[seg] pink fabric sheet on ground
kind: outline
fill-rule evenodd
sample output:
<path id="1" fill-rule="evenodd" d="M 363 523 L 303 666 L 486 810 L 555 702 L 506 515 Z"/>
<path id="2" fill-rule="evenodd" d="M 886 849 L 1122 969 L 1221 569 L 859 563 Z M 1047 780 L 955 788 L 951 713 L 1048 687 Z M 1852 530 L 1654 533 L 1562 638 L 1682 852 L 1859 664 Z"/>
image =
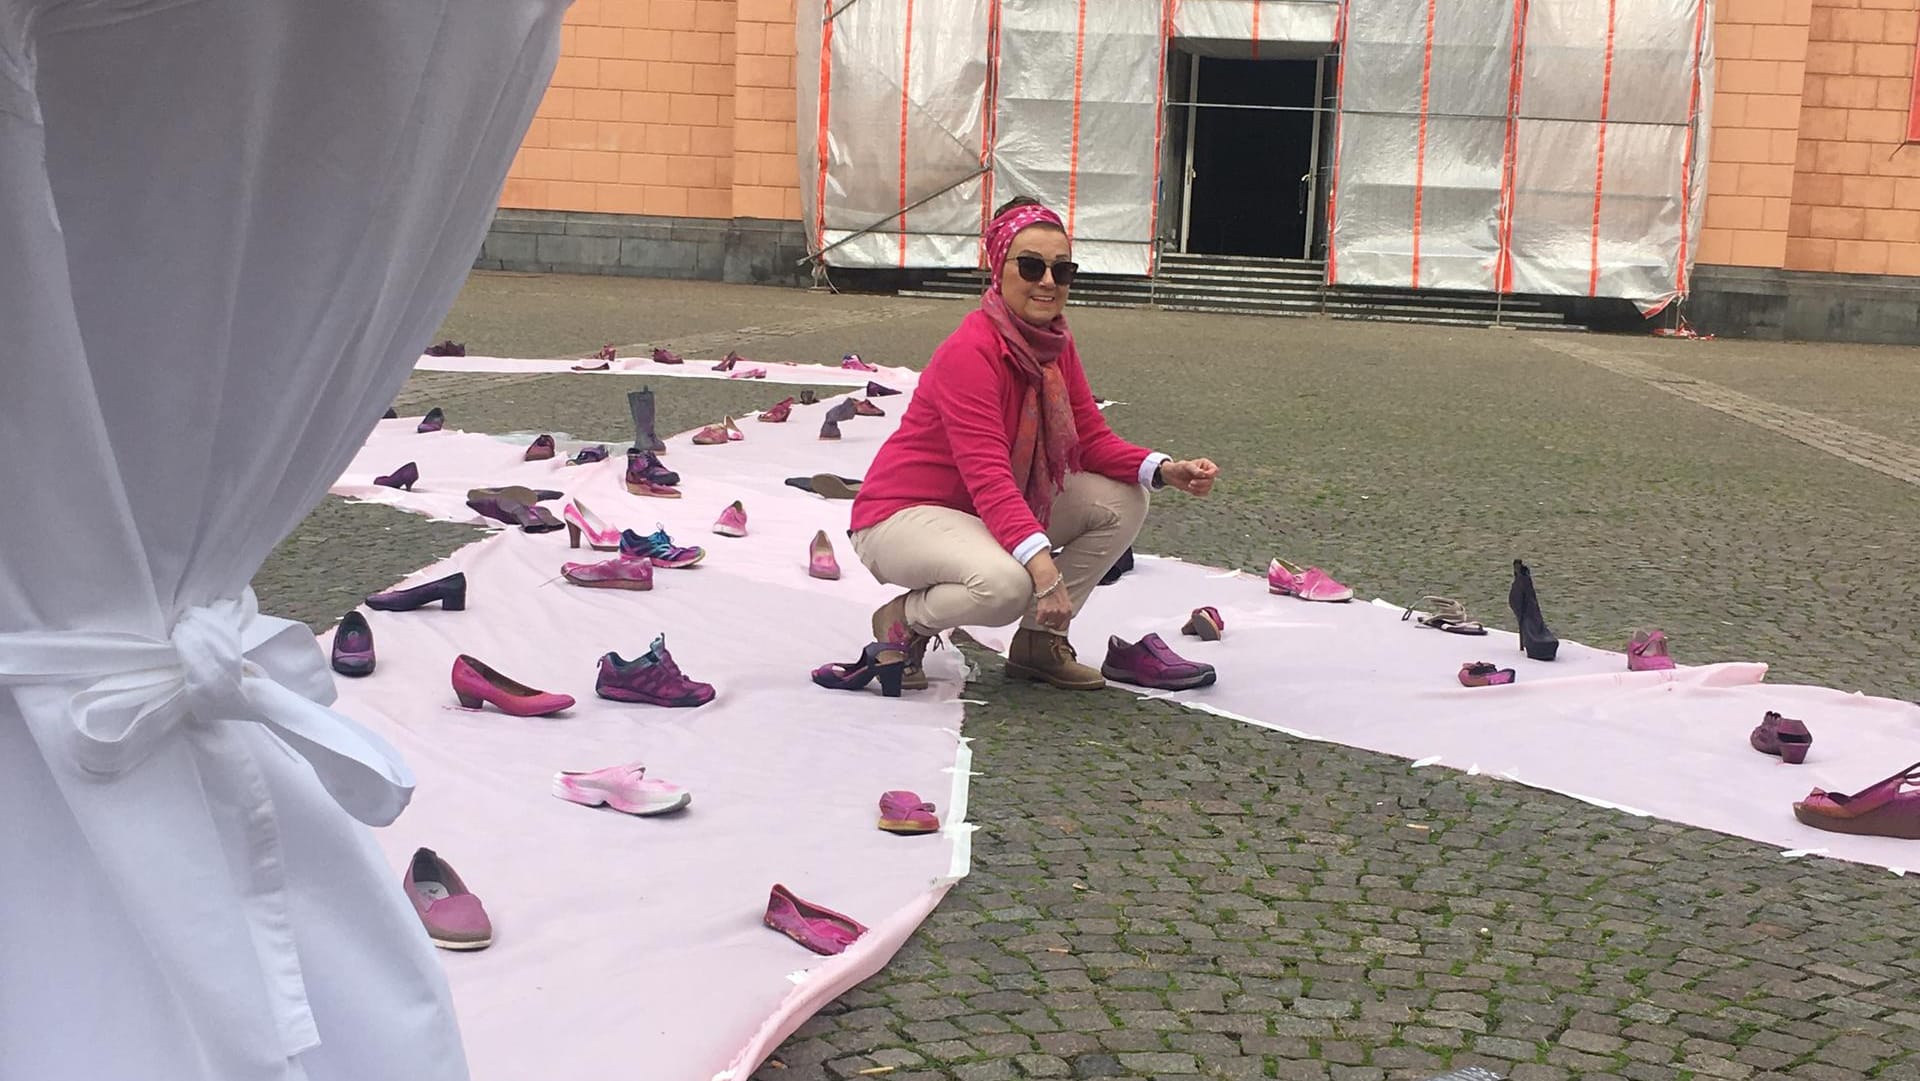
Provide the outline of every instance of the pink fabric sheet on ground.
<path id="1" fill-rule="evenodd" d="M 543 359 L 472 356 L 460 357 L 435 357 L 423 355 L 416 364 L 416 371 L 486 374 L 556 374 L 635 375 L 726 380 L 734 377 L 734 373 L 711 370 L 721 358 L 701 359 L 687 357 L 681 366 L 654 363 L 649 356 L 620 357 L 607 369 L 580 373 L 574 366 L 593 362 L 582 358 Z M 880 367 L 878 371 L 868 372 L 831 365 L 764 361 L 743 359 L 734 372 L 763 368 L 767 374 L 760 382 L 780 384 L 864 387 L 870 380 L 897 387 L 910 384 L 918 378 L 914 370 L 902 367 Z"/>
<path id="2" fill-rule="evenodd" d="M 783 477 L 823 470 L 858 475 L 894 418 L 847 421 L 840 445 L 816 439 L 822 406 L 799 408 L 785 426 L 746 422 L 746 442 L 700 448 L 674 436 L 669 461 L 684 475 L 682 500 L 633 498 L 622 487 L 623 458 L 581 468 L 519 460 L 522 446 L 467 432 L 414 433 L 415 418 L 384 422 L 335 491 L 451 520 L 468 520 L 466 488 L 508 482 L 567 490 L 612 523 L 649 532 L 659 520 L 681 544 L 706 546 L 709 557 L 693 570 L 659 571 L 651 593 L 581 589 L 556 579 L 562 562 L 609 557 L 568 547 L 566 533 L 501 532 L 407 578 L 410 585 L 462 570 L 470 580 L 466 611 L 369 612 L 380 665 L 366 680 L 340 680 L 340 709 L 376 728 L 402 750 L 420 779 L 413 806 L 379 837 L 398 874 L 416 845 L 435 848 L 486 902 L 498 937 L 485 952 L 445 955 L 474 1076 L 482 1081 L 595 1075 L 620 1062 L 646 1078 L 743 1078 L 810 1014 L 883 965 L 968 866 L 967 775 L 956 656 L 935 653 L 929 667 L 944 678 L 932 692 L 895 699 L 819 689 L 807 680 L 816 664 L 853 659 L 866 642 L 868 614 L 888 596 L 853 560 L 844 539 L 849 507 L 783 486 Z M 631 658 L 662 631 L 684 671 L 719 688 L 716 702 L 691 711 L 612 703 L 593 696 L 596 659 L 609 649 Z M 637 760 L 694 792 L 685 814 L 645 820 L 564 802 L 549 794 L 554 772 Z M 578 698 L 575 708 L 553 719 L 524 719 L 457 708 L 447 678 L 456 654 L 470 653 L 516 680 Z M 773 883 L 867 923 L 872 931 L 839 958 L 818 958 L 759 922 Z M 875 829 L 879 793 L 908 788 L 939 804 L 945 828 L 939 837 L 897 837 Z M 837 583 L 807 577 L 807 542 L 819 528 L 834 536 L 848 573 Z M 720 509 L 737 498 L 748 507 L 750 536 L 735 540 L 710 533 Z M 422 480 L 413 493 L 371 486 L 367 477 L 417 460 Z"/>
<path id="3" fill-rule="evenodd" d="M 1073 640 L 1082 657 L 1098 664 L 1111 634 L 1129 641 L 1156 632 L 1181 655 L 1217 666 L 1216 685 L 1188 692 L 1140 692 L 1304 738 L 1328 741 L 1408 758 L 1417 764 L 1495 775 L 1597 804 L 1749 838 L 1797 854 L 1821 854 L 1896 870 L 1920 869 L 1920 842 L 1830 833 L 1803 826 L 1790 807 L 1815 787 L 1852 793 L 1920 759 L 1920 705 L 1818 687 L 1763 683 L 1764 663 L 1725 663 L 1683 667 L 1667 672 L 1626 672 L 1625 655 L 1563 640 L 1554 663 L 1527 661 L 1513 633 L 1494 630 L 1483 638 L 1447 634 L 1400 619 L 1403 610 L 1379 602 L 1311 603 L 1269 593 L 1264 577 L 1146 556 L 1116 584 L 1100 588 L 1074 625 Z M 1769 709 L 1807 721 L 1815 740 L 1807 762 L 1795 767 L 1750 749 L 1747 736 Z M 1456 681 L 1460 664 L 1480 659 L 1518 670 L 1515 685 L 1467 689 Z M 1227 627 L 1223 640 L 1212 644 L 1178 634 L 1193 607 L 1217 606 Z M 1548 618 L 1552 624 L 1551 569 L 1535 566 Z M 989 632 L 981 636 L 996 645 L 1006 636 Z"/>

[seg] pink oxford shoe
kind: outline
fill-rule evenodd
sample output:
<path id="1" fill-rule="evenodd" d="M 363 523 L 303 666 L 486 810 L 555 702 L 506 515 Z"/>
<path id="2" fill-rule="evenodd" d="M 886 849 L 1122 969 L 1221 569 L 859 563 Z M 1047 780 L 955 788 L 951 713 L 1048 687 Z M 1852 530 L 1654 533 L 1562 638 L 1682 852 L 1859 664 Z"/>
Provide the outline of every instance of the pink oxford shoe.
<path id="1" fill-rule="evenodd" d="M 479 898 L 469 891 L 453 868 L 432 850 L 422 847 L 414 854 L 403 877 L 403 886 L 432 942 L 443 949 L 467 951 L 483 949 L 491 944 L 493 933 L 489 918 Z"/>
<path id="2" fill-rule="evenodd" d="M 785 935 L 813 952 L 824 955 L 838 955 L 866 932 L 866 928 L 849 917 L 799 899 L 781 884 L 772 887 L 763 922 L 769 927 Z"/>
<path id="3" fill-rule="evenodd" d="M 539 691 L 508 678 L 472 657 L 463 654 L 457 657 L 453 665 L 451 676 L 453 688 L 460 703 L 465 708 L 478 710 L 488 701 L 510 715 L 523 717 L 546 716 L 572 707 L 576 701 L 569 695 Z"/>
<path id="4" fill-rule="evenodd" d="M 1317 567 L 1302 568 L 1276 558 L 1270 564 L 1268 575 L 1270 592 L 1294 596 L 1306 601 L 1329 602 L 1346 602 L 1352 599 L 1353 591 L 1335 580 Z"/>
<path id="5" fill-rule="evenodd" d="M 554 776 L 553 794 L 559 798 L 587 806 L 605 805 L 622 812 L 642 817 L 667 814 L 686 808 L 691 802 L 691 792 L 669 782 L 647 778 L 644 766 L 637 762 L 589 771 L 561 771 Z"/>
<path id="6" fill-rule="evenodd" d="M 625 555 L 594 563 L 564 563 L 561 574 L 569 583 L 584 587 L 647 591 L 652 589 L 654 576 L 652 562 L 646 557 L 631 558 Z"/>
<path id="7" fill-rule="evenodd" d="M 912 791 L 896 790 L 883 793 L 879 800 L 880 815 L 877 826 L 880 830 L 896 834 L 907 835 L 934 832 L 940 828 L 935 805 L 925 801 Z"/>
<path id="8" fill-rule="evenodd" d="M 809 574 L 813 577 L 828 580 L 836 580 L 840 578 L 841 572 L 835 556 L 832 544 L 825 531 L 821 530 L 817 532 L 810 546 Z"/>
<path id="9" fill-rule="evenodd" d="M 736 500 L 722 511 L 713 528 L 713 532 L 719 535 L 738 538 L 747 536 L 747 516 L 742 502 Z"/>

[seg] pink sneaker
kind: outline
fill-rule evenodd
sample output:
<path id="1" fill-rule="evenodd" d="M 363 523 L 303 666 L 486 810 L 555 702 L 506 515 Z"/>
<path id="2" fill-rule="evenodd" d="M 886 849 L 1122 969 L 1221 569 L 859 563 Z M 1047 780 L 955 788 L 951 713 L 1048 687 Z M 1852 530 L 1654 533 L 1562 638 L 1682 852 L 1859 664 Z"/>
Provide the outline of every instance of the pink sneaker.
<path id="1" fill-rule="evenodd" d="M 841 572 L 830 540 L 825 530 L 817 532 L 810 546 L 810 557 L 809 574 L 814 577 L 827 580 L 836 580 L 840 578 Z"/>
<path id="2" fill-rule="evenodd" d="M 653 567 L 650 559 L 644 556 L 637 558 L 620 556 L 595 563 L 565 563 L 561 574 L 570 583 L 585 587 L 647 591 L 653 588 Z"/>
<path id="3" fill-rule="evenodd" d="M 912 791 L 897 790 L 883 793 L 879 801 L 880 816 L 877 827 L 883 831 L 898 834 L 916 834 L 937 831 L 940 827 L 935 805 L 925 801 Z"/>
<path id="4" fill-rule="evenodd" d="M 739 538 L 747 536 L 747 518 L 742 501 L 735 501 L 723 510 L 713 528 L 713 532 L 720 535 Z"/>
<path id="5" fill-rule="evenodd" d="M 589 771 L 560 771 L 554 777 L 553 794 L 562 799 L 588 806 L 606 805 L 625 813 L 644 817 L 671 813 L 688 807 L 692 796 L 686 789 L 668 782 L 646 778 L 644 766 L 637 762 Z"/>
<path id="6" fill-rule="evenodd" d="M 846 370 L 856 370 L 866 372 L 878 372 L 878 367 L 865 361 L 856 353 L 850 353 L 844 356 L 841 367 Z"/>
<path id="7" fill-rule="evenodd" d="M 840 954 L 868 929 L 847 916 L 799 899 L 782 885 L 776 884 L 772 888 L 763 921 L 769 927 L 787 936 L 815 953 L 826 955 Z"/>
<path id="8" fill-rule="evenodd" d="M 1303 570 L 1297 566 L 1276 558 L 1269 564 L 1268 579 L 1270 592 L 1295 596 L 1303 600 L 1323 602 L 1346 602 L 1352 599 L 1353 591 L 1332 578 L 1318 567 L 1310 567 Z"/>
<path id="9" fill-rule="evenodd" d="M 456 872 L 432 850 L 422 847 L 415 852 L 403 877 L 403 887 L 434 944 L 444 949 L 468 951 L 487 948 L 492 942 L 492 925 L 479 898 L 468 890 Z"/>

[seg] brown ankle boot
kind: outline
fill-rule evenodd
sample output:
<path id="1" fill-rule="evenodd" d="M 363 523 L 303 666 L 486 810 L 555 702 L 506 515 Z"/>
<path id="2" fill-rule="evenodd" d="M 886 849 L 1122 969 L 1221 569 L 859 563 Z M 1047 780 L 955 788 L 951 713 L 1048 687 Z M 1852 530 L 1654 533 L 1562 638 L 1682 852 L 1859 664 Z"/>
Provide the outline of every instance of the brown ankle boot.
<path id="1" fill-rule="evenodd" d="M 1098 670 L 1078 662 L 1075 652 L 1065 636 L 1021 628 L 1017 631 L 1010 645 L 1006 670 L 1007 676 L 1046 683 L 1063 689 L 1090 690 L 1104 688 L 1106 681 Z"/>
<path id="2" fill-rule="evenodd" d="M 872 628 L 875 641 L 893 642 L 904 647 L 907 653 L 906 664 L 901 685 L 905 690 L 924 690 L 929 686 L 922 662 L 931 637 L 913 630 L 906 617 L 906 601 L 907 595 L 903 593 L 876 611 L 872 618 Z"/>

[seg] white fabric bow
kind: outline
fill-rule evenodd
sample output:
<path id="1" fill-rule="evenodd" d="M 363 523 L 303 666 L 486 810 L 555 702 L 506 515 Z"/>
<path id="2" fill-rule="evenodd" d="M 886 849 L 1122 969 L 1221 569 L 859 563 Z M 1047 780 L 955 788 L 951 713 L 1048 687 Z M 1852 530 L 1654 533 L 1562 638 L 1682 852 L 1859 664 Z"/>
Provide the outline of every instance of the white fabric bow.
<path id="1" fill-rule="evenodd" d="M 382 826 L 394 821 L 410 801 L 414 780 L 396 750 L 379 736 L 326 706 L 336 697 L 325 657 L 310 631 L 299 623 L 261 615 L 252 589 L 239 597 L 187 610 L 164 641 L 126 632 L 61 631 L 0 633 L 0 686 L 89 683 L 74 695 L 66 722 L 53 725 L 54 738 L 73 764 L 89 774 L 109 778 L 134 768 L 183 725 L 250 722 L 266 725 L 309 762 L 326 790 L 343 809 L 367 825 Z"/>

